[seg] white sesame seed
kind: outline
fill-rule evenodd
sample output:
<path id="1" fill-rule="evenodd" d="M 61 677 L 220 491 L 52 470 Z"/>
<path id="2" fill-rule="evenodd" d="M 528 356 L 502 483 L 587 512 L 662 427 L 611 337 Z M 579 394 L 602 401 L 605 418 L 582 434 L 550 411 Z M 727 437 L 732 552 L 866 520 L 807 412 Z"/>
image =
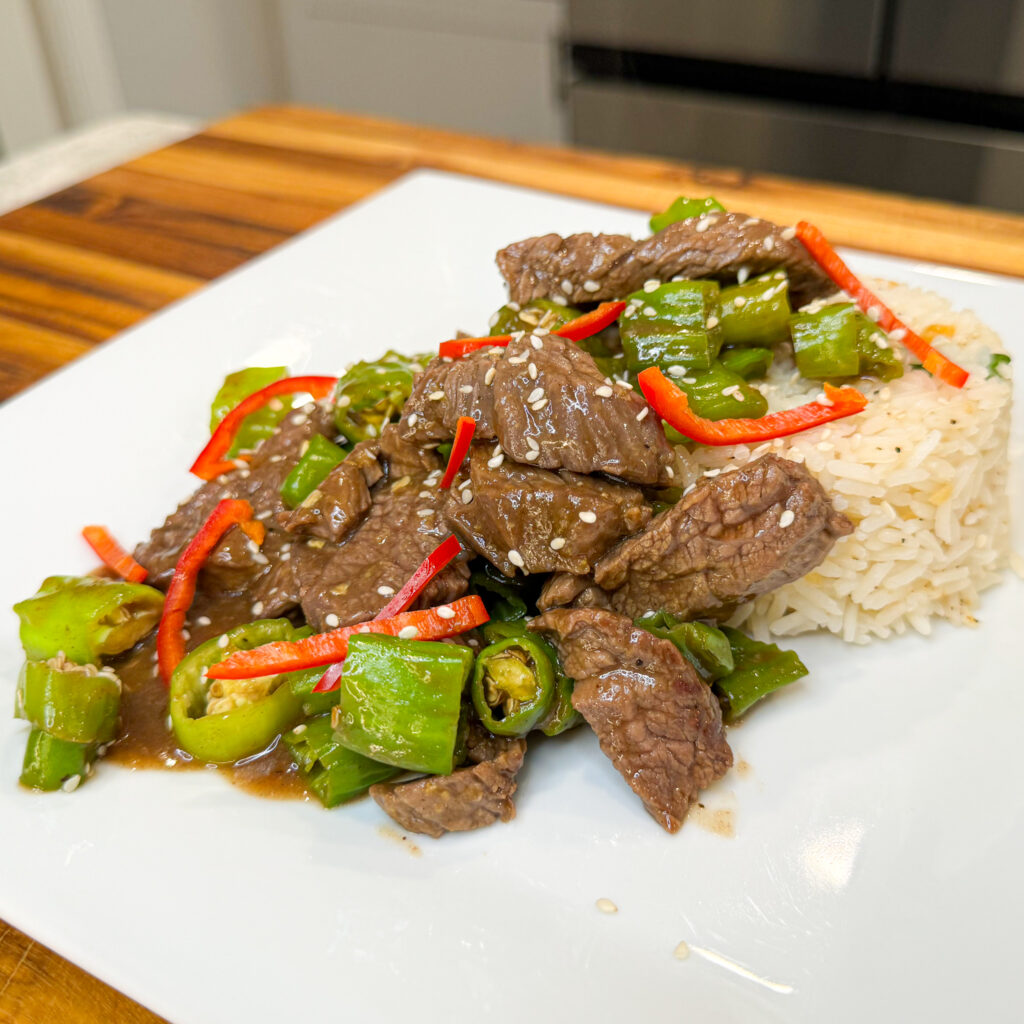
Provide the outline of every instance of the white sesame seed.
<path id="1" fill-rule="evenodd" d="M 613 391 L 612 387 L 605 385 L 595 388 L 595 394 L 601 397 L 610 397 L 613 395 Z"/>
<path id="2" fill-rule="evenodd" d="M 428 399 L 431 401 L 438 401 L 444 399 L 445 396 L 443 390 L 435 390 L 428 395 Z"/>
<path id="3" fill-rule="evenodd" d="M 657 311 L 653 306 L 648 305 L 643 308 L 643 313 L 645 317 L 657 317 Z"/>
<path id="4" fill-rule="evenodd" d="M 511 365 L 519 365 L 527 362 L 527 356 L 516 356 L 514 357 L 509 357 L 507 361 Z"/>
<path id="5" fill-rule="evenodd" d="M 542 326 L 538 326 L 533 330 L 534 335 L 538 337 L 542 337 L 548 335 L 550 332 L 548 328 Z"/>
<path id="6" fill-rule="evenodd" d="M 458 485 L 458 489 L 460 492 L 465 490 L 470 487 L 472 482 L 471 479 L 467 479 Z"/>
<path id="7" fill-rule="evenodd" d="M 306 723 L 301 723 L 292 729 L 292 733 L 295 735 L 300 735 L 306 731 L 307 727 Z"/>
<path id="8" fill-rule="evenodd" d="M 428 490 L 423 490 L 418 493 L 418 497 L 423 498 L 428 498 L 428 499 L 433 497 L 432 491 Z"/>
<path id="9" fill-rule="evenodd" d="M 750 272 L 748 267 L 744 266 L 740 266 L 737 271 L 737 282 L 742 285 L 748 279 Z"/>
<path id="10" fill-rule="evenodd" d="M 436 609 L 438 616 L 443 619 L 449 620 L 455 617 L 455 611 L 449 605 L 442 605 Z"/>
<path id="11" fill-rule="evenodd" d="M 331 628 L 335 628 L 339 626 L 340 620 L 338 615 L 334 613 L 330 613 L 325 616 L 325 625 Z"/>
<path id="12" fill-rule="evenodd" d="M 872 321 L 878 321 L 881 316 L 881 308 L 877 305 L 872 305 L 867 309 L 866 314 Z"/>
<path id="13" fill-rule="evenodd" d="M 229 642 L 228 638 L 226 634 L 222 634 L 217 641 L 217 645 L 222 649 L 226 649 Z"/>
<path id="14" fill-rule="evenodd" d="M 541 338 L 535 335 L 531 337 L 531 343 L 532 347 L 536 350 L 541 350 L 543 347 L 543 342 Z"/>
<path id="15" fill-rule="evenodd" d="M 789 226 L 781 231 L 781 238 L 788 241 L 796 237 L 796 228 L 793 226 Z"/>
<path id="16" fill-rule="evenodd" d="M 536 380 L 538 375 L 538 371 L 535 363 L 530 362 L 528 366 L 528 375 L 531 380 Z"/>
<path id="17" fill-rule="evenodd" d="M 536 460 L 539 456 L 540 452 L 535 450 L 531 450 L 524 453 L 524 459 L 529 462 Z"/>
<path id="18" fill-rule="evenodd" d="M 713 315 L 708 318 L 706 325 L 707 329 L 711 330 L 716 328 L 719 324 L 719 318 Z"/>
<path id="19" fill-rule="evenodd" d="M 565 546 L 566 540 L 564 537 L 555 537 L 550 541 L 549 546 L 552 550 L 557 551 L 561 550 Z"/>
<path id="20" fill-rule="evenodd" d="M 681 378 L 683 383 L 692 384 L 697 383 L 697 378 L 692 376 L 685 376 Z"/>
<path id="21" fill-rule="evenodd" d="M 779 520 L 779 525 L 781 528 L 785 528 L 791 525 L 795 519 L 795 513 L 789 509 L 785 509 L 781 514 Z"/>
<path id="22" fill-rule="evenodd" d="M 382 585 L 377 588 L 377 592 L 380 596 L 389 597 L 393 596 L 395 593 L 395 589 L 387 585 Z"/>
<path id="23" fill-rule="evenodd" d="M 484 378 L 484 382 L 485 386 L 490 386 L 493 382 L 496 372 L 496 367 L 492 365 L 487 371 Z"/>
<path id="24" fill-rule="evenodd" d="M 627 390 L 632 390 L 632 386 L 628 381 L 622 380 L 616 380 L 616 385 Z"/>
<path id="25" fill-rule="evenodd" d="M 459 387 L 459 392 L 462 394 L 471 394 L 473 391 L 473 387 L 467 384 Z"/>
<path id="26" fill-rule="evenodd" d="M 205 627 L 211 625 L 211 619 L 207 616 L 203 615 L 196 618 L 196 625 Z"/>
<path id="27" fill-rule="evenodd" d="M 488 327 L 492 328 L 496 325 L 499 319 L 499 313 L 495 312 L 490 318 L 488 322 Z"/>
<path id="28" fill-rule="evenodd" d="M 882 350 L 888 350 L 889 346 L 888 342 L 882 334 L 874 334 L 871 339 L 878 348 Z"/>
<path id="29" fill-rule="evenodd" d="M 773 236 L 769 235 L 764 238 L 763 244 L 763 248 L 767 251 L 773 251 L 775 244 L 775 240 Z"/>
<path id="30" fill-rule="evenodd" d="M 527 403 L 531 404 L 537 401 L 544 396 L 544 389 L 538 386 L 530 392 L 526 399 Z"/>
<path id="31" fill-rule="evenodd" d="M 646 418 L 650 411 L 650 407 L 645 407 L 635 417 L 636 421 L 641 422 Z"/>
<path id="32" fill-rule="evenodd" d="M 75 790 L 81 782 L 81 776 L 77 774 L 71 776 L 62 783 L 61 787 L 62 791 L 69 793 Z"/>
<path id="33" fill-rule="evenodd" d="M 673 365 L 668 368 L 668 375 L 675 377 L 681 377 L 686 374 L 686 370 L 684 366 L 678 365 Z"/>
<path id="34" fill-rule="evenodd" d="M 673 479 L 675 475 L 674 470 L 671 466 L 666 466 L 664 471 L 666 475 L 669 479 Z"/>
<path id="35" fill-rule="evenodd" d="M 435 514 L 435 509 L 421 509 L 416 512 L 417 516 L 421 518 L 426 518 L 431 516 Z"/>
<path id="36" fill-rule="evenodd" d="M 496 469 L 500 467 L 504 460 L 504 454 L 498 454 L 487 461 L 487 467 L 491 469 Z"/>
<path id="37" fill-rule="evenodd" d="M 597 282 L 589 279 L 584 281 L 583 286 L 584 291 L 591 293 L 597 292 L 600 288 L 600 284 Z"/>
<path id="38" fill-rule="evenodd" d="M 290 418 L 289 422 L 294 425 L 300 426 L 308 422 L 308 416 L 300 412 Z"/>
<path id="39" fill-rule="evenodd" d="M 685 941 L 681 941 L 675 948 L 672 955 L 678 960 L 684 960 L 688 958 L 690 954 L 690 949 L 688 945 Z"/>
<path id="40" fill-rule="evenodd" d="M 410 640 L 415 639 L 419 633 L 418 627 L 411 625 L 401 628 L 397 635 L 399 639 Z"/>
<path id="41" fill-rule="evenodd" d="M 573 290 L 573 286 L 571 281 L 567 278 L 562 280 L 561 284 L 561 288 L 563 292 L 567 295 L 571 294 Z"/>
<path id="42" fill-rule="evenodd" d="M 704 477 L 711 478 L 717 477 L 721 472 L 721 468 L 713 468 L 704 472 L 703 475 Z"/>
<path id="43" fill-rule="evenodd" d="M 596 901 L 596 906 L 599 911 L 606 914 L 612 914 L 617 913 L 618 908 L 614 902 L 607 898 L 601 898 Z M 698 230 L 700 230 L 700 226 L 698 223 Z"/>
<path id="44" fill-rule="evenodd" d="M 662 282 L 657 278 L 650 278 L 644 282 L 643 288 L 644 292 L 649 293 L 653 292 L 659 288 Z"/>
<path id="45" fill-rule="evenodd" d="M 831 406 L 834 404 L 831 399 L 828 398 L 824 392 L 818 394 L 815 400 L 820 404 L 827 406 Z"/>
<path id="46" fill-rule="evenodd" d="M 530 406 L 533 411 L 539 411 L 543 409 L 548 403 L 548 399 L 545 397 L 533 402 Z"/>
<path id="47" fill-rule="evenodd" d="M 251 609 L 251 614 L 258 616 L 262 614 L 264 609 L 263 602 L 257 601 L 252 604 Z"/>
<path id="48" fill-rule="evenodd" d="M 597 516 L 593 511 L 582 511 L 577 515 L 581 521 L 585 523 L 592 524 L 596 522 Z"/>
<path id="49" fill-rule="evenodd" d="M 738 309 L 744 307 L 747 301 L 744 296 L 737 296 L 733 301 L 734 307 Z"/>
<path id="50" fill-rule="evenodd" d="M 724 397 L 734 396 L 740 398 L 742 394 L 740 386 L 735 384 L 722 389 L 721 394 Z"/>
<path id="51" fill-rule="evenodd" d="M 514 312 L 519 312 L 521 308 L 520 304 L 513 301 L 511 301 L 506 304 L 508 309 Z"/>
<path id="52" fill-rule="evenodd" d="M 473 499 L 473 494 L 471 490 L 468 489 L 461 492 L 461 500 L 463 504 L 469 504 Z"/>
<path id="53" fill-rule="evenodd" d="M 531 436 L 527 436 L 526 441 L 528 448 L 534 451 L 539 451 L 539 446 L 537 441 Z"/>
<path id="54" fill-rule="evenodd" d="M 501 454 L 503 450 L 500 442 L 495 444 L 492 451 L 492 455 L 497 455 Z"/>
<path id="55" fill-rule="evenodd" d="M 707 231 L 710 226 L 712 222 L 702 219 L 698 221 L 696 227 L 696 231 L 700 233 Z"/>
<path id="56" fill-rule="evenodd" d="M 905 338 L 907 333 L 907 329 L 900 327 L 888 333 L 891 339 L 898 342 L 902 342 Z"/>
<path id="57" fill-rule="evenodd" d="M 521 568 L 524 567 L 524 559 L 518 550 L 514 549 L 510 549 L 507 554 L 508 560 L 514 565 Z"/>

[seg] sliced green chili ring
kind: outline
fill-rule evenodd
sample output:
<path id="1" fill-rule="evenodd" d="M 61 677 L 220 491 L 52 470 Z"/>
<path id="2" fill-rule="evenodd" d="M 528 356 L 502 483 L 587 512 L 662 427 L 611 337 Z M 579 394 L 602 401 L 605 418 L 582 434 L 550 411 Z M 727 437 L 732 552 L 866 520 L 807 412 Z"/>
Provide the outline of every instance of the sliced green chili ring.
<path id="1" fill-rule="evenodd" d="M 239 626 L 218 637 L 211 638 L 188 654 L 176 668 L 170 681 L 169 702 L 172 725 L 177 740 L 183 749 L 199 760 L 212 763 L 232 763 L 265 750 L 275 738 L 294 725 L 302 717 L 303 698 L 293 693 L 288 676 L 267 677 L 259 683 L 267 688 L 267 695 L 224 711 L 208 714 L 212 683 L 218 683 L 218 694 L 221 688 L 242 688 L 235 682 L 207 680 L 203 671 L 233 652 L 254 648 L 273 641 L 298 639 L 304 634 L 285 619 L 259 621 Z"/>
<path id="2" fill-rule="evenodd" d="M 724 342 L 729 345 L 754 345 L 769 346 L 788 339 L 791 310 L 788 295 L 788 279 L 785 270 L 777 270 L 722 289 L 719 298 L 719 316 Z"/>
<path id="3" fill-rule="evenodd" d="M 288 367 L 250 367 L 227 375 L 211 406 L 210 428 L 211 434 L 227 414 L 248 396 L 287 376 Z M 243 451 L 253 449 L 273 433 L 290 410 L 290 405 L 279 401 L 270 403 L 246 417 L 242 422 L 227 456 L 233 458 Z"/>
<path id="4" fill-rule="evenodd" d="M 13 606 L 20 619 L 20 640 L 29 660 L 46 661 L 61 653 L 73 663 L 98 665 L 103 657 L 116 655 L 131 647 L 157 625 L 163 606 L 164 595 L 150 586 L 89 576 L 51 576 L 46 579 L 34 596 Z"/>
<path id="5" fill-rule="evenodd" d="M 356 362 L 339 380 L 334 393 L 334 409 L 335 423 L 340 433 L 352 444 L 379 436 L 384 426 L 399 417 L 403 406 L 411 393 L 414 375 L 423 369 L 429 357 L 408 357 L 390 350 L 375 362 Z"/>
<path id="6" fill-rule="evenodd" d="M 336 466 L 344 460 L 347 454 L 346 450 L 335 444 L 319 433 L 311 438 L 308 446 L 281 486 L 280 493 L 285 504 L 290 508 L 295 508 L 308 498 L 319 486 Z"/>
<path id="7" fill-rule="evenodd" d="M 283 740 L 303 775 L 309 788 L 325 807 L 331 808 L 362 795 L 375 783 L 390 780 L 402 770 L 373 760 L 348 749 L 338 742 L 328 714 L 321 714 L 299 725 L 283 736 Z"/>
<path id="8" fill-rule="evenodd" d="M 774 352 L 770 349 L 757 346 L 744 346 L 740 347 L 724 347 L 719 354 L 719 363 L 729 371 L 736 374 L 746 380 L 766 377 L 774 358 Z"/>
<path id="9" fill-rule="evenodd" d="M 121 683 L 112 670 L 97 670 L 92 666 L 79 666 L 58 657 L 47 661 L 26 661 L 20 673 L 16 693 L 16 717 L 27 719 L 34 727 L 44 730 L 57 739 L 80 744 L 109 742 L 115 736 L 121 695 Z"/>
<path id="10" fill-rule="evenodd" d="M 96 744 L 81 744 L 59 739 L 35 727 L 29 734 L 19 782 L 25 787 L 37 790 L 50 792 L 65 788 L 75 788 L 90 775 L 97 752 Z M 70 781 L 77 778 L 77 782 Z"/>
<path id="11" fill-rule="evenodd" d="M 403 639 L 375 634 L 355 634 L 349 640 L 348 651 L 339 681 L 339 708 L 334 720 L 338 740 L 349 749 L 377 761 L 403 769 L 444 775 L 453 771 L 463 692 L 473 665 L 473 651 L 461 645 Z"/>
<path id="12" fill-rule="evenodd" d="M 488 731 L 500 736 L 521 737 L 540 724 L 551 708 L 555 695 L 554 672 L 548 655 L 534 637 L 525 633 L 521 636 L 508 638 L 489 645 L 477 655 L 471 690 L 473 703 L 481 722 Z"/>
<path id="13" fill-rule="evenodd" d="M 756 641 L 734 628 L 722 627 L 731 649 L 735 666 L 732 672 L 714 682 L 713 687 L 722 707 L 724 721 L 728 724 L 734 722 L 760 700 L 772 692 L 807 675 L 808 671 L 795 652 L 782 650 L 776 645 Z"/>
<path id="14" fill-rule="evenodd" d="M 553 332 L 558 328 L 582 315 L 582 311 L 570 306 L 564 306 L 547 299 L 534 299 L 516 309 L 507 304 L 497 311 L 489 331 L 489 336 L 509 334 L 519 331 L 531 331 L 537 327 L 543 327 Z"/>
<path id="15" fill-rule="evenodd" d="M 684 196 L 679 196 L 664 212 L 652 215 L 650 219 L 650 230 L 655 234 L 671 224 L 711 212 L 725 212 L 725 208 L 713 197 L 691 198 Z"/>
<path id="16" fill-rule="evenodd" d="M 667 612 L 661 611 L 635 620 L 635 624 L 657 636 L 671 641 L 693 665 L 706 682 L 712 682 L 733 672 L 735 665 L 730 643 L 726 635 L 719 629 L 700 622 L 684 622 Z"/>

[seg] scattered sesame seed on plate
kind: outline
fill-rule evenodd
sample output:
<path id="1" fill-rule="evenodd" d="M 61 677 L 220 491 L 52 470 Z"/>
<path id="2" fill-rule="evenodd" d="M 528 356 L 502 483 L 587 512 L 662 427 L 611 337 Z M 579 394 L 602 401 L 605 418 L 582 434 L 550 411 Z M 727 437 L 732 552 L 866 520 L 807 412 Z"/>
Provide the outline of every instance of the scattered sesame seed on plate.
<path id="1" fill-rule="evenodd" d="M 465 384 L 467 385 L 461 385 L 459 388 L 460 393 L 465 394 L 470 394 L 474 391 L 472 385 Z"/>
<path id="2" fill-rule="evenodd" d="M 733 301 L 734 307 L 738 309 L 742 308 L 746 305 L 747 299 L 743 296 L 737 296 Z"/>
<path id="3" fill-rule="evenodd" d="M 648 305 L 643 308 L 643 315 L 646 317 L 657 317 L 657 311 L 653 306 Z"/>
<path id="4" fill-rule="evenodd" d="M 443 390 L 436 390 L 428 395 L 428 399 L 431 401 L 437 401 L 442 400 L 445 396 Z"/>
<path id="5" fill-rule="evenodd" d="M 685 941 L 680 941 L 673 951 L 674 958 L 678 960 L 686 960 L 690 955 L 690 948 Z"/>
<path id="6" fill-rule="evenodd" d="M 660 280 L 656 278 L 651 278 L 644 282 L 643 289 L 645 293 L 650 293 L 656 290 L 661 284 Z"/>
<path id="7" fill-rule="evenodd" d="M 514 565 L 521 568 L 524 567 L 524 561 L 523 557 L 517 549 L 510 549 L 507 554 L 508 560 Z"/>
<path id="8" fill-rule="evenodd" d="M 611 386 L 603 385 L 595 389 L 595 394 L 601 397 L 611 397 L 613 394 L 613 390 Z"/>
<path id="9" fill-rule="evenodd" d="M 781 238 L 788 241 L 796 237 L 796 228 L 793 226 L 788 226 L 781 231 Z"/>
<path id="10" fill-rule="evenodd" d="M 532 403 L 530 407 L 534 411 L 539 411 L 543 409 L 548 403 L 548 399 L 545 397 L 543 397 L 538 400 Z"/>
<path id="11" fill-rule="evenodd" d="M 229 643 L 228 638 L 226 634 L 222 634 L 218 639 L 217 643 L 218 647 L 222 649 L 226 649 Z"/>
<path id="12" fill-rule="evenodd" d="M 208 616 L 202 615 L 196 619 L 196 624 L 203 627 L 211 625 L 211 620 Z"/>
<path id="13" fill-rule="evenodd" d="M 251 609 L 251 614 L 258 616 L 262 614 L 264 609 L 263 602 L 257 601 L 252 604 Z"/>
<path id="14" fill-rule="evenodd" d="M 529 450 L 524 455 L 525 460 L 531 462 L 535 460 L 539 457 L 539 451 L 535 450 Z"/>
<path id="15" fill-rule="evenodd" d="M 538 371 L 535 363 L 530 362 L 528 366 L 528 375 L 531 380 L 536 380 L 538 375 Z"/>
<path id="16" fill-rule="evenodd" d="M 490 386 L 493 382 L 496 372 L 496 366 L 491 366 L 487 371 L 484 378 L 484 382 L 485 386 Z"/>
<path id="17" fill-rule="evenodd" d="M 584 281 L 583 286 L 584 291 L 590 293 L 594 293 L 600 290 L 600 284 L 593 280 L 587 279 L 589 280 Z M 563 289 L 565 283 L 563 281 Z"/>
<path id="18" fill-rule="evenodd" d="M 77 774 L 71 776 L 62 783 L 61 788 L 64 792 L 72 792 L 77 788 L 81 781 L 81 776 Z"/>
<path id="19" fill-rule="evenodd" d="M 461 492 L 461 499 L 463 504 L 469 504 L 473 499 L 473 495 L 472 491 L 467 489 Z"/>
<path id="20" fill-rule="evenodd" d="M 579 511 L 578 518 L 585 523 L 592 524 L 596 522 L 597 517 L 595 512 L 587 510 Z"/>
<path id="21" fill-rule="evenodd" d="M 496 469 L 500 467 L 504 460 L 504 454 L 499 453 L 488 460 L 487 467 L 491 469 Z"/>
<path id="22" fill-rule="evenodd" d="M 397 635 L 399 639 L 409 640 L 414 639 L 418 636 L 419 632 L 418 628 L 412 625 L 408 625 L 399 630 Z"/>
<path id="23" fill-rule="evenodd" d="M 449 605 L 443 605 L 436 609 L 437 613 L 440 618 L 448 620 L 454 618 L 456 613 Z"/>
<path id="24" fill-rule="evenodd" d="M 779 526 L 785 528 L 791 525 L 795 519 L 795 513 L 790 509 L 784 509 L 779 518 Z"/>
<path id="25" fill-rule="evenodd" d="M 737 271 L 737 282 L 742 285 L 748 279 L 750 271 L 748 267 L 744 266 L 740 266 Z"/>
<path id="26" fill-rule="evenodd" d="M 715 329 L 719 324 L 719 319 L 717 316 L 711 315 L 706 322 L 706 328 L 710 330 Z"/>
<path id="27" fill-rule="evenodd" d="M 336 628 L 339 626 L 340 620 L 338 615 L 334 613 L 330 613 L 325 616 L 325 624 L 330 628 Z"/>
<path id="28" fill-rule="evenodd" d="M 649 407 L 645 406 L 636 416 L 635 418 L 638 422 L 642 421 L 646 418 L 650 411 Z"/>
<path id="29" fill-rule="evenodd" d="M 571 294 L 573 290 L 573 286 L 571 281 L 567 278 L 562 280 L 561 284 L 561 288 L 563 292 L 567 295 Z"/>
<path id="30" fill-rule="evenodd" d="M 557 551 L 562 549 L 566 543 L 566 539 L 563 537 L 555 537 L 550 541 L 549 546 L 552 550 Z"/>
<path id="31" fill-rule="evenodd" d="M 531 404 L 537 401 L 544 396 L 544 390 L 542 387 L 538 386 L 531 391 L 526 400 L 527 402 Z"/>
<path id="32" fill-rule="evenodd" d="M 763 244 L 763 248 L 767 251 L 771 251 L 774 249 L 775 243 L 774 237 L 771 234 L 765 237 Z"/>
<path id="33" fill-rule="evenodd" d="M 393 596 L 395 593 L 395 589 L 387 585 L 382 585 L 377 588 L 377 592 L 380 596 L 389 597 Z"/>
<path id="34" fill-rule="evenodd" d="M 632 390 L 632 385 L 628 381 L 622 380 L 616 380 L 615 382 L 617 386 L 628 390 Z"/>
<path id="35" fill-rule="evenodd" d="M 613 901 L 607 898 L 598 898 L 595 904 L 597 909 L 604 914 L 614 914 L 618 912 L 618 907 Z"/>
<path id="36" fill-rule="evenodd" d="M 541 350 L 543 347 L 543 342 L 541 338 L 535 335 L 531 337 L 531 343 L 532 347 L 536 350 Z"/>

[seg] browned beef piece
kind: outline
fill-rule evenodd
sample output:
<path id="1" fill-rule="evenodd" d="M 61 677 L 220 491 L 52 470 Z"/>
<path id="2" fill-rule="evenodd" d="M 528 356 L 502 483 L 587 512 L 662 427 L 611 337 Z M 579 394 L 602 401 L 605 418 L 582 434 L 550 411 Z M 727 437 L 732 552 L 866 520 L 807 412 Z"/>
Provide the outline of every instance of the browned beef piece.
<path id="1" fill-rule="evenodd" d="M 403 415 L 397 427 L 403 440 L 419 444 L 436 443 L 452 438 L 460 416 L 471 416 L 477 423 L 475 437 L 480 441 L 494 438 L 494 399 L 491 385 L 494 375 L 488 373 L 502 355 L 501 350 L 485 349 L 455 360 L 433 359 L 416 379 L 409 399 L 403 408 Z"/>
<path id="2" fill-rule="evenodd" d="M 416 444 L 403 440 L 397 424 L 388 424 L 382 431 L 378 444 L 381 458 L 387 468 L 387 473 L 392 482 L 404 476 L 417 477 L 426 475 L 436 471 L 440 473 L 445 465 L 434 450 L 423 448 Z"/>
<path id="3" fill-rule="evenodd" d="M 513 243 L 497 254 L 498 267 L 508 283 L 511 300 L 524 304 L 535 298 L 561 296 L 573 304 L 621 298 L 641 288 L 652 277 L 664 282 L 674 278 L 712 278 L 727 282 L 735 281 L 741 267 L 752 276 L 783 265 L 787 270 L 795 308 L 836 289 L 798 240 L 775 224 L 739 213 L 715 213 L 674 223 L 649 238 L 637 241 L 623 235 L 579 234 L 566 237 L 550 234 Z"/>
<path id="4" fill-rule="evenodd" d="M 610 384 L 589 355 L 572 342 L 548 333 L 542 337 L 527 335 L 509 344 L 494 379 L 496 431 L 503 450 L 517 462 L 547 469 L 564 469 L 583 474 L 603 472 L 635 484 L 668 483 L 672 453 L 657 416 L 650 414 L 646 401 L 631 389 Z"/>
<path id="5" fill-rule="evenodd" d="M 364 521 L 340 547 L 318 538 L 293 544 L 291 551 L 292 572 L 299 585 L 302 609 L 308 621 L 318 630 L 372 619 L 434 548 L 448 535 L 449 530 L 438 510 L 437 474 L 433 477 L 409 473 L 380 483 L 371 491 L 372 505 Z M 419 607 L 452 601 L 466 592 L 469 571 L 465 562 L 455 562 L 432 580 L 419 599 Z"/>
<path id="6" fill-rule="evenodd" d="M 650 610 L 665 610 L 686 618 L 726 619 L 738 604 L 797 579 L 822 562 L 837 539 L 852 532 L 853 525 L 834 509 L 825 491 L 802 465 L 768 454 L 747 465 L 702 482 L 676 505 L 655 517 L 644 531 L 622 542 L 597 563 L 594 580 L 609 593 L 612 608 L 634 619 Z"/>
<path id="7" fill-rule="evenodd" d="M 608 608 L 608 594 L 595 584 L 592 575 L 573 575 L 565 572 L 553 574 L 545 581 L 537 601 L 537 608 L 542 612 L 554 608 L 572 605 L 576 607 L 595 607 Z"/>
<path id="8" fill-rule="evenodd" d="M 656 820 L 670 833 L 679 829 L 698 793 L 726 772 L 732 764 L 732 754 L 724 734 L 719 705 L 711 691 L 671 641 L 658 639 L 622 616 L 598 609 L 555 609 L 533 620 L 529 627 L 553 639 L 566 673 L 575 680 L 572 703 L 596 732 L 602 749 Z"/>
<path id="9" fill-rule="evenodd" d="M 526 749 L 525 740 L 471 735 L 468 753 L 472 764 L 458 769 L 449 776 L 430 776 L 405 783 L 379 783 L 370 787 L 370 794 L 386 813 L 405 830 L 438 838 L 446 832 L 478 829 L 499 821 L 508 822 L 516 815 L 512 797 L 517 787 L 515 777 L 522 765 Z"/>
<path id="10" fill-rule="evenodd" d="M 301 456 L 304 443 L 317 433 L 333 438 L 334 430 L 331 414 L 319 405 L 309 405 L 302 412 L 290 413 L 278 431 L 257 448 L 248 467 L 221 476 L 204 484 L 156 529 L 148 540 L 137 547 L 134 557 L 149 571 L 149 582 L 160 587 L 167 585 L 182 551 L 199 529 L 222 498 L 244 498 L 252 504 L 255 514 L 270 527 L 274 526 L 276 516 L 287 511 L 280 497 L 281 484 Z M 230 570 L 237 566 L 241 542 L 234 536 L 241 532 L 233 528 L 223 541 L 224 553 L 216 549 L 210 560 Z"/>
<path id="11" fill-rule="evenodd" d="M 557 473 L 515 463 L 488 445 L 474 445 L 470 454 L 468 475 L 462 473 L 446 497 L 441 509 L 456 533 L 507 576 L 514 576 L 517 567 L 528 573 L 558 572 L 587 573 L 595 561 L 621 538 L 643 528 L 651 514 L 639 489 L 602 479 L 563 471 Z M 510 560 L 510 551 L 518 552 L 522 564 Z"/>

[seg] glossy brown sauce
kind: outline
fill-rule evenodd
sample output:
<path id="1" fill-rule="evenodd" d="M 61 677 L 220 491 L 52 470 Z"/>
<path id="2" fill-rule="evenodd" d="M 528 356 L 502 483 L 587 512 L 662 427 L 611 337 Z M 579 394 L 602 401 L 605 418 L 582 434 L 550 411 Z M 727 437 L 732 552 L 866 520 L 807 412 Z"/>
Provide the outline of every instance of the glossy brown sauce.
<path id="1" fill-rule="evenodd" d="M 189 770 L 208 767 L 205 763 L 196 761 L 178 747 L 168 719 L 168 691 L 158 672 L 156 658 L 156 631 L 113 663 L 122 681 L 122 692 L 119 734 L 106 754 L 106 760 L 133 769 Z M 267 750 L 234 765 L 217 766 L 217 771 L 234 784 L 253 794 L 274 799 L 312 799 L 284 744 L 277 741 Z M 211 602 L 197 595 L 189 616 L 187 649 L 191 650 L 207 639 L 251 619 L 249 598 L 242 597 Z M 198 625 L 195 621 L 205 616 L 211 619 L 209 625 Z"/>

